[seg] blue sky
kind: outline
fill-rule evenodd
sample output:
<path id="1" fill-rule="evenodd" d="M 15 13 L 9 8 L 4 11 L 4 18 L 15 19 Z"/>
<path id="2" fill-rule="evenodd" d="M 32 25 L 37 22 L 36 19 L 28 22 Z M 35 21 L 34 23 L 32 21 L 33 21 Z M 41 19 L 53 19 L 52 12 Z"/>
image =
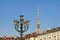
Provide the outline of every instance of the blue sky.
<path id="1" fill-rule="evenodd" d="M 5 35 L 12 36 L 19 36 L 19 35 L 18 31 L 17 33 L 14 27 L 13 19 L 14 20 L 15 19 L 19 20 L 19 15 L 24 15 L 24 19 L 26 20 L 30 20 L 29 30 L 23 34 L 28 34 L 36 31 L 36 22 L 37 14 L 36 16 L 37 10 L 37 4 L 39 4 L 40 10 L 40 19 L 41 27 L 43 31 L 49 29 L 54 28 L 58 26 L 60 26 L 60 0 L 0 0 L 0 36 L 7 36 Z"/>

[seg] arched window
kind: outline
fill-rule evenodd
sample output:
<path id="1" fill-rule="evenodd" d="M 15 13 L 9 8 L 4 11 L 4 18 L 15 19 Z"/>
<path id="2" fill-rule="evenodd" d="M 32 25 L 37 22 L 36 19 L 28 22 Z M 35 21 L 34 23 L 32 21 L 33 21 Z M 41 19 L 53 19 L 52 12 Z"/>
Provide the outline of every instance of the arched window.
<path id="1" fill-rule="evenodd" d="M 40 40 L 42 40 L 41 38 Z"/>
<path id="2" fill-rule="evenodd" d="M 46 38 L 43 39 L 46 40 Z"/>
<path id="3" fill-rule="evenodd" d="M 54 39 L 56 40 L 56 36 L 54 36 Z"/>

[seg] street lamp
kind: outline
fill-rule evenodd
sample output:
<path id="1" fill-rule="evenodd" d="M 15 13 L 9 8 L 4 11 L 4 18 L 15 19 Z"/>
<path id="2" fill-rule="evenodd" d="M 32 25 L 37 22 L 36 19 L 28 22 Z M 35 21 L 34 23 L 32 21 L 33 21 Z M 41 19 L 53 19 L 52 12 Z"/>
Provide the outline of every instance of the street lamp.
<path id="1" fill-rule="evenodd" d="M 14 20 L 15 30 L 21 34 L 21 40 L 23 40 L 22 37 L 23 33 L 28 30 L 29 24 L 29 20 L 24 21 L 23 16 L 24 15 L 20 15 L 20 21 Z"/>

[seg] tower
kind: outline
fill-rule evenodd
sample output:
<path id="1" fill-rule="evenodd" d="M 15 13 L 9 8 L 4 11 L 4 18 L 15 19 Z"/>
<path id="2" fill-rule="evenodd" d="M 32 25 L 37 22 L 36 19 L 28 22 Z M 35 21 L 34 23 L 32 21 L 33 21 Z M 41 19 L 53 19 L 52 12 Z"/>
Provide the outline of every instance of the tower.
<path id="1" fill-rule="evenodd" d="M 40 15 L 39 8 L 39 4 L 37 7 L 37 19 L 36 28 L 36 32 L 37 34 L 41 34 L 42 33 L 40 21 Z"/>

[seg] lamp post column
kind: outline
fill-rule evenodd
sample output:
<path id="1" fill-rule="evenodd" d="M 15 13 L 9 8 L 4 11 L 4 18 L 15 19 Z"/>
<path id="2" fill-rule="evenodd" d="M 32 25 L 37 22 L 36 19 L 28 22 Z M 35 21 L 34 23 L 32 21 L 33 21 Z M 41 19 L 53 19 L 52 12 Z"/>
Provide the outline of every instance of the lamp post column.
<path id="1" fill-rule="evenodd" d="M 22 40 L 23 33 L 22 30 L 23 28 L 21 23 L 21 28 L 20 26 L 21 32 L 21 40 Z"/>
<path id="2" fill-rule="evenodd" d="M 23 40 L 23 33 L 28 30 L 29 24 L 29 20 L 24 21 L 23 16 L 22 14 L 20 17 L 20 21 L 14 20 L 15 30 L 20 33 L 20 36 L 21 40 Z M 19 24 L 20 22 L 20 26 Z"/>

